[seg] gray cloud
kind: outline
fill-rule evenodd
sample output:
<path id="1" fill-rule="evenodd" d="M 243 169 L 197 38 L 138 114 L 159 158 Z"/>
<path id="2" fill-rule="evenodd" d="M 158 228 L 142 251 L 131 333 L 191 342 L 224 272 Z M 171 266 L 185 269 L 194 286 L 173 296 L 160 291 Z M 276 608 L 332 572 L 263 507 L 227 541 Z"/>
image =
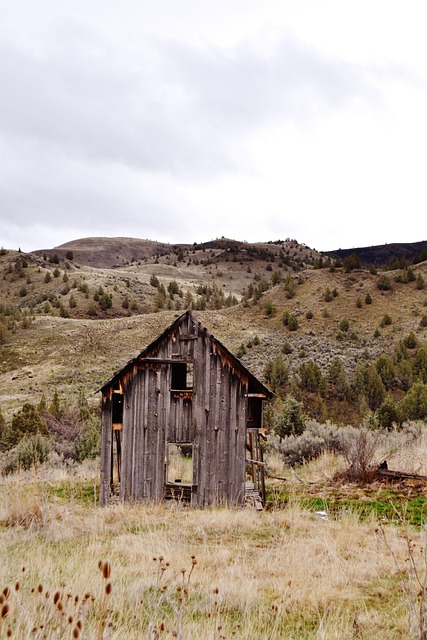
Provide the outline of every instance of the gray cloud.
<path id="1" fill-rule="evenodd" d="M 87 33 L 73 32 L 63 37 L 60 49 L 53 47 L 42 56 L 33 56 L 3 44 L 0 49 L 0 81 L 7 90 L 0 104 L 0 120 L 2 136 L 24 138 L 67 154 L 93 160 L 128 164 L 150 171 L 164 171 L 179 175 L 191 172 L 197 174 L 228 170 L 236 163 L 230 150 L 241 142 L 241 136 L 273 119 L 283 121 L 290 119 L 299 121 L 316 116 L 319 108 L 341 108 L 343 103 L 357 96 L 372 96 L 374 92 L 363 71 L 339 61 L 326 59 L 285 36 L 270 57 L 259 55 L 249 42 L 230 52 L 211 47 L 204 50 L 151 40 L 138 48 L 132 57 L 129 51 L 122 55 L 106 41 L 89 43 Z"/>
<path id="2" fill-rule="evenodd" d="M 203 185 L 224 174 L 251 172 L 246 145 L 251 136 L 269 127 L 292 122 L 302 128 L 329 113 L 350 107 L 356 99 L 377 104 L 381 97 L 374 78 L 364 68 L 322 55 L 283 32 L 266 54 L 255 40 L 246 40 L 230 50 L 209 44 L 204 47 L 151 37 L 142 40 L 116 41 L 75 23 L 68 23 L 50 32 L 38 48 L 4 39 L 0 44 L 0 82 L 4 92 L 0 105 L 0 238 L 15 237 L 6 221 L 12 219 L 18 230 L 27 225 L 65 225 L 69 228 L 98 229 L 98 236 L 116 228 L 117 221 L 145 237 L 179 236 L 192 230 L 191 216 L 196 213 L 179 199 L 191 183 Z"/>

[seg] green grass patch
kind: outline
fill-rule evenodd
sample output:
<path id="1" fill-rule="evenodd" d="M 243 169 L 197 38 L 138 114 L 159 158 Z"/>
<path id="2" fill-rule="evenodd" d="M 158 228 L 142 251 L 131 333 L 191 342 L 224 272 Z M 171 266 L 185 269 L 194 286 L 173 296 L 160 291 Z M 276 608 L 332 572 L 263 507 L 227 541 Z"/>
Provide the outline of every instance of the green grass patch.
<path id="1" fill-rule="evenodd" d="M 331 487 L 323 496 L 320 488 L 318 495 L 313 495 L 312 487 L 308 488 L 306 494 L 302 488 L 293 493 L 287 488 L 267 486 L 266 509 L 271 510 L 286 507 L 291 500 L 308 511 L 327 511 L 332 518 L 345 511 L 355 513 L 363 520 L 374 516 L 381 520 L 397 524 L 404 521 L 408 524 L 416 526 L 423 526 L 427 520 L 427 498 L 422 495 L 411 495 L 411 492 L 389 487 L 375 491 L 368 485 L 364 487 L 356 486 L 350 490 L 343 491 L 339 488 Z"/>
<path id="2" fill-rule="evenodd" d="M 72 502 L 86 506 L 90 506 L 99 505 L 99 480 L 83 480 L 79 481 L 73 480 L 72 482 L 68 481 L 61 481 L 57 483 L 50 483 L 45 485 L 43 489 L 48 499 L 67 502 Z"/>

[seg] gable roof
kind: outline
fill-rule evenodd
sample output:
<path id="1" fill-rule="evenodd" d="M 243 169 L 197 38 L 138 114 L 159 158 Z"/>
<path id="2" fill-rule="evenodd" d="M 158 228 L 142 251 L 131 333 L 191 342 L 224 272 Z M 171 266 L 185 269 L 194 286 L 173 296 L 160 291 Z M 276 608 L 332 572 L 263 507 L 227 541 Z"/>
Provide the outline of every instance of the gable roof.
<path id="1" fill-rule="evenodd" d="M 107 382 L 102 385 L 98 391 L 103 391 L 118 381 L 123 374 L 134 366 L 138 360 L 147 356 L 176 328 L 188 317 L 193 323 L 197 324 L 199 332 L 203 332 L 208 339 L 221 351 L 232 364 L 234 368 L 238 369 L 247 376 L 249 381 L 258 391 L 269 399 L 273 397 L 273 393 L 253 374 L 249 371 L 237 357 L 233 354 L 198 321 L 193 315 L 190 309 L 176 319 L 153 341 L 138 354 L 126 363 L 124 367 L 113 374 L 113 375 Z"/>

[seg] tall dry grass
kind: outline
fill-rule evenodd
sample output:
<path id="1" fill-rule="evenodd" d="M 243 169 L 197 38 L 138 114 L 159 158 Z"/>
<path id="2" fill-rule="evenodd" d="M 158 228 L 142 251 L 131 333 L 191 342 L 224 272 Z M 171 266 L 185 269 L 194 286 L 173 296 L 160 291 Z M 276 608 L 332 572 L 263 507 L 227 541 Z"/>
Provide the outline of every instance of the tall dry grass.
<path id="1" fill-rule="evenodd" d="M 388 639 L 405 637 L 407 626 L 407 609 L 394 559 L 378 534 L 376 521 L 362 523 L 348 513 L 335 521 L 324 521 L 294 505 L 283 511 L 259 513 L 251 510 L 216 509 L 201 511 L 158 505 L 115 506 L 104 509 L 83 507 L 76 504 L 39 503 L 35 500 L 35 516 L 41 509 L 42 515 L 32 521 L 20 519 L 2 509 L 0 539 L 2 550 L 0 586 L 10 588 L 10 609 L 0 629 L 1 638 L 10 628 L 13 638 L 157 638 L 238 638 L 242 639 L 317 638 L 341 638 Z M 397 529 L 389 528 L 389 535 L 394 554 L 404 562 L 405 541 Z M 100 561 L 109 563 L 108 581 L 98 567 Z M 418 545 L 420 535 L 414 532 L 414 542 Z M 31 503 L 27 494 L 25 512 Z M 54 603 L 55 592 L 61 597 Z"/>
<path id="2" fill-rule="evenodd" d="M 425 578 L 424 531 L 378 523 L 374 517 L 362 522 L 354 513 L 343 512 L 331 520 L 301 508 L 295 498 L 286 508 L 261 513 L 250 509 L 214 509 L 198 511 L 179 505 L 116 505 L 101 510 L 91 494 L 95 468 L 78 471 L 74 468 L 67 477 L 41 469 L 37 478 L 28 473 L 0 481 L 0 638 L 53 638 L 118 639 L 133 640 L 163 638 L 221 640 L 337 639 L 390 640 L 421 636 L 417 617 L 421 604 L 413 569 L 407 565 L 409 556 L 422 584 Z M 288 483 L 311 485 L 332 477 L 338 461 L 328 453 L 298 471 L 299 479 L 273 462 L 279 474 L 288 476 Z M 392 463 L 417 468 L 425 450 L 425 439 L 403 450 L 397 448 Z M 78 500 L 82 483 L 89 490 L 85 500 Z M 66 481 L 67 494 L 62 493 Z"/>

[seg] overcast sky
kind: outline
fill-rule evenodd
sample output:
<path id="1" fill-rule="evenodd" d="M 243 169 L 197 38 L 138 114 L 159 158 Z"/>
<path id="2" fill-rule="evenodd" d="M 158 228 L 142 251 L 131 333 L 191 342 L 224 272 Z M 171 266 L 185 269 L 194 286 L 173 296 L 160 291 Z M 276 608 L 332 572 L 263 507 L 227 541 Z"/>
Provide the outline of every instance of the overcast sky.
<path id="1" fill-rule="evenodd" d="M 222 236 L 253 242 L 291 238 L 320 250 L 427 240 L 427 3 L 419 0 L 177 0 L 0 0 L 0 246 L 27 251 L 46 248 L 86 236 L 129 236 L 169 242 L 201 242 Z"/>

